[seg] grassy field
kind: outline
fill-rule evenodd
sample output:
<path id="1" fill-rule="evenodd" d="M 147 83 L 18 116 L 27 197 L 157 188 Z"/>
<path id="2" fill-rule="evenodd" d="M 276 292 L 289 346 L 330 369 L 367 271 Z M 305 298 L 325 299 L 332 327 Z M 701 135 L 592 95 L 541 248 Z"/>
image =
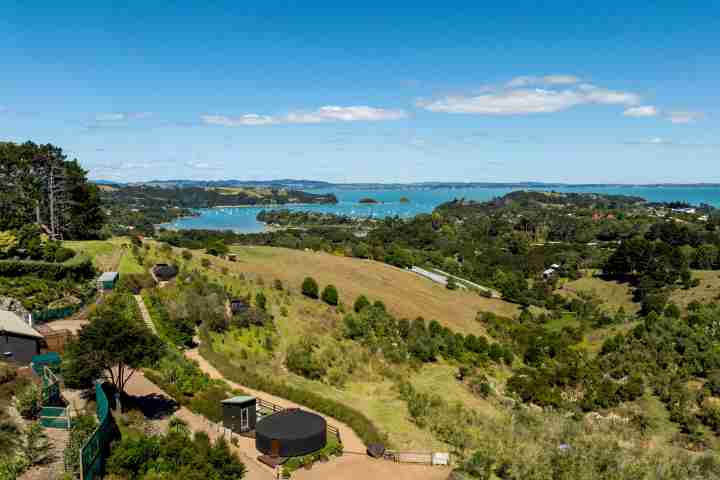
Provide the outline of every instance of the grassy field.
<path id="1" fill-rule="evenodd" d="M 592 293 L 599 297 L 611 310 L 616 311 L 622 306 L 627 313 L 636 313 L 641 308 L 638 303 L 633 302 L 631 288 L 628 284 L 615 281 L 610 281 L 597 277 L 589 275 L 566 283 L 556 292 L 568 298 L 575 296 L 576 292 L 583 291 Z"/>
<path id="2" fill-rule="evenodd" d="M 285 280 L 288 276 L 270 274 L 259 268 L 247 269 L 249 255 L 243 255 L 243 263 L 231 263 L 193 251 L 192 260 L 183 260 L 176 248 L 172 258 L 167 258 L 155 247 L 148 255 L 153 261 L 164 260 L 202 271 L 214 280 L 219 281 L 236 294 L 241 296 L 262 291 L 267 298 L 268 311 L 273 315 L 277 332 L 273 338 L 274 345 L 271 353 L 263 347 L 268 334 L 258 327 L 240 330 L 233 329 L 224 334 L 212 334 L 214 349 L 232 361 L 249 366 L 254 370 L 289 385 L 303 388 L 353 407 L 364 414 L 384 432 L 388 433 L 390 446 L 408 451 L 448 450 L 447 446 L 430 432 L 417 426 L 410 418 L 406 402 L 401 399 L 397 385 L 399 379 L 410 378 L 418 390 L 441 394 L 449 403 L 460 402 L 494 418 L 502 414 L 490 403 L 476 397 L 455 379 L 457 367 L 447 364 L 426 365 L 418 370 L 411 370 L 406 366 L 397 366 L 393 377 L 389 377 L 376 357 L 358 357 L 356 370 L 342 387 L 319 381 L 309 380 L 289 372 L 283 364 L 288 347 L 304 336 L 311 336 L 321 342 L 335 336 L 340 331 L 343 313 L 317 300 L 308 299 L 300 294 L 298 286 Z M 252 252 L 253 265 L 257 266 L 290 252 L 278 249 L 259 249 Z M 349 347 L 343 354 L 349 357 L 361 356 L 360 347 Z M 274 289 L 274 278 L 280 278 L 284 283 L 284 290 Z M 209 268 L 203 267 L 200 261 L 209 257 L 213 263 Z M 391 310 L 396 306 L 389 300 L 383 299 Z M 392 274 L 406 275 L 406 272 L 392 270 Z M 324 261 L 329 262 L 337 259 L 329 256 Z M 457 294 L 437 288 L 444 294 Z M 412 281 L 420 280 L 407 273 Z M 468 316 L 474 316 L 474 311 L 468 311 Z M 299 285 L 302 278 L 294 281 Z"/>
<path id="3" fill-rule="evenodd" d="M 306 252 L 269 248 L 235 248 L 242 261 L 234 263 L 193 252 L 190 260 L 182 259 L 179 248 L 168 258 L 154 247 L 147 258 L 168 261 L 201 271 L 224 285 L 236 295 L 253 295 L 261 290 L 265 294 L 269 311 L 274 318 L 277 333 L 271 334 L 273 347 L 270 352 L 265 346 L 268 332 L 256 327 L 243 330 L 232 329 L 224 334 L 212 334 L 214 349 L 231 361 L 286 384 L 300 387 L 352 407 L 365 415 L 388 436 L 388 447 L 409 451 L 446 451 L 450 449 L 427 428 L 421 428 L 411 420 L 406 402 L 401 399 L 397 384 L 405 380 L 411 383 L 417 392 L 440 395 L 449 406 L 459 403 L 477 413 L 485 424 L 471 428 L 472 442 L 487 443 L 502 434 L 507 434 L 507 442 L 525 442 L 529 440 L 515 435 L 513 427 L 503 431 L 503 426 L 513 422 L 515 413 L 504 405 L 501 398 L 492 396 L 487 400 L 475 395 L 462 383 L 456 380 L 457 367 L 442 360 L 413 369 L 406 365 L 387 365 L 352 341 L 341 345 L 340 355 L 358 366 L 342 386 L 300 377 L 288 371 L 284 363 L 288 347 L 304 336 L 312 336 L 321 346 L 332 342 L 341 342 L 340 326 L 344 313 L 319 301 L 306 298 L 299 293 L 299 285 L 305 275 L 312 275 L 323 285 L 330 282 L 337 284 L 344 303 L 351 303 L 357 293 L 362 293 L 383 300 L 390 310 L 398 314 L 417 308 L 426 319 L 434 317 L 427 312 L 431 307 L 446 314 L 434 316 L 455 328 L 474 316 L 480 302 L 495 302 L 461 292 L 447 291 L 409 273 L 380 264 Z M 652 422 L 648 436 L 626 435 L 627 444 L 644 448 L 666 448 L 678 428 L 669 421 L 667 409 L 656 398 L 648 396 L 629 406 L 644 411 Z M 631 323 L 592 331 L 580 346 L 596 353 L 608 336 L 627 331 L 635 325 Z M 494 366 L 485 372 L 501 393 L 511 372 L 509 368 Z M 555 330 L 577 322 L 570 315 L 546 327 Z M 283 280 L 283 290 L 274 288 L 274 279 Z M 599 278 L 579 283 L 598 285 Z M 212 261 L 208 269 L 201 262 L 206 259 Z M 625 407 L 612 410 L 622 415 Z M 554 418 L 550 414 L 545 421 L 549 422 Z M 628 431 L 634 427 L 622 426 Z"/>
<path id="4" fill-rule="evenodd" d="M 382 300 L 394 315 L 401 318 L 414 318 L 421 316 L 427 320 L 434 319 L 458 331 L 465 333 L 482 333 L 482 327 L 475 319 L 478 311 L 491 312 L 501 316 L 511 317 L 519 313 L 516 305 L 497 299 L 488 299 L 467 291 L 451 291 L 415 274 L 382 263 L 327 254 L 270 247 L 235 247 L 231 250 L 238 255 L 238 263 L 212 259 L 219 265 L 225 266 L 232 272 L 238 272 L 255 277 L 261 277 L 268 282 L 278 278 L 293 289 L 298 289 L 306 276 L 314 277 L 322 287 L 331 283 L 338 288 L 341 301 L 346 305 L 352 305 L 356 297 L 364 293 L 370 300 Z"/>
<path id="5" fill-rule="evenodd" d="M 693 277 L 700 280 L 700 284 L 696 287 L 686 290 L 679 288 L 673 291 L 671 295 L 670 300 L 682 308 L 686 308 L 689 303 L 693 301 L 697 301 L 702 303 L 717 300 L 720 295 L 720 271 L 693 270 Z"/>
<path id="6" fill-rule="evenodd" d="M 106 241 L 99 240 L 79 241 L 64 241 L 63 245 L 80 253 L 86 254 L 91 258 L 96 269 L 100 271 L 117 271 L 121 273 L 142 273 L 146 270 L 140 265 L 139 265 L 131 253 L 129 246 L 130 243 L 128 239 L 123 237 L 117 237 Z"/>

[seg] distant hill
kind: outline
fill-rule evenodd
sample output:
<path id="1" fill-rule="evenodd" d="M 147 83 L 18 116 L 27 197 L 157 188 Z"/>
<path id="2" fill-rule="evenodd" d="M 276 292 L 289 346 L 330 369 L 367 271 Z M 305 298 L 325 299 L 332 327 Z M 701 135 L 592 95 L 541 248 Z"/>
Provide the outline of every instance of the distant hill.
<path id="1" fill-rule="evenodd" d="M 543 182 L 420 182 L 398 183 L 365 182 L 353 183 L 336 183 L 324 181 L 301 179 L 249 180 L 228 179 L 224 180 L 189 180 L 185 179 L 165 180 L 156 180 L 122 183 L 100 179 L 92 181 L 97 185 L 126 186 L 151 186 L 163 188 L 220 188 L 224 187 L 285 188 L 297 190 L 327 189 L 346 190 L 367 190 L 432 189 L 498 188 L 514 188 L 518 189 L 537 188 L 600 188 L 630 186 L 653 187 L 720 187 L 718 183 L 672 184 L 673 183 L 639 184 L 591 183 L 580 184 Z"/>

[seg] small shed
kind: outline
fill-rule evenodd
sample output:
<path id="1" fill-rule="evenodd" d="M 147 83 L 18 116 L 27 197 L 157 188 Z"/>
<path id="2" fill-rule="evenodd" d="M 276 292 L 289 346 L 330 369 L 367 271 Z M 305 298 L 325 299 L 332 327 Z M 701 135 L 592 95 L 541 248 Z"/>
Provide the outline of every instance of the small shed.
<path id="1" fill-rule="evenodd" d="M 247 301 L 243 299 L 233 299 L 230 303 L 230 310 L 233 315 L 243 313 L 249 309 L 249 306 Z"/>
<path id="2" fill-rule="evenodd" d="M 0 310 L 0 357 L 7 360 L 25 364 L 29 364 L 34 356 L 40 353 L 40 343 L 43 337 L 19 316 L 16 313 L 4 310 Z"/>
<path id="3" fill-rule="evenodd" d="M 223 406 L 223 425 L 236 433 L 241 433 L 254 430 L 257 422 L 257 398 L 250 396 L 237 396 L 221 402 Z"/>
<path id="4" fill-rule="evenodd" d="M 105 272 L 100 275 L 98 282 L 98 287 L 104 290 L 110 290 L 114 289 L 116 285 L 119 278 L 119 272 Z"/>

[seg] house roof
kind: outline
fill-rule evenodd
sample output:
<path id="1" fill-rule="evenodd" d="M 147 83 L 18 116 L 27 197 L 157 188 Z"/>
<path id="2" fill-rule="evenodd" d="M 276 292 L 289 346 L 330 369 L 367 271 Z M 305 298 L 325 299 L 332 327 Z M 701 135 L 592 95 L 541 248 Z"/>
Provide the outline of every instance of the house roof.
<path id="1" fill-rule="evenodd" d="M 115 281 L 118 277 L 118 273 L 116 272 L 104 272 L 100 275 L 99 280 L 103 282 Z"/>
<path id="2" fill-rule="evenodd" d="M 224 400 L 220 403 L 227 404 L 244 404 L 256 400 L 255 397 L 249 396 L 237 396 L 232 398 Z"/>
<path id="3" fill-rule="evenodd" d="M 32 328 L 19 316 L 13 312 L 4 310 L 0 310 L 0 331 L 26 336 L 38 338 L 43 338 L 42 335 Z"/>

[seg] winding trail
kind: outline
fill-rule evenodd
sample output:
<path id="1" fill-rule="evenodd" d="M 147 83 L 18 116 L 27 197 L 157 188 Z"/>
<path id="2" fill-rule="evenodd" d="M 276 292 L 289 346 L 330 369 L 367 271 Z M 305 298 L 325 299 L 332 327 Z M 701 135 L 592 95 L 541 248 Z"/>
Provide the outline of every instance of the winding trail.
<path id="1" fill-rule="evenodd" d="M 247 387 L 227 379 L 209 362 L 201 356 L 197 349 L 193 349 L 185 352 L 186 357 L 197 362 L 201 370 L 208 374 L 212 379 L 221 379 L 225 381 L 233 388 L 242 390 L 253 396 L 258 397 L 285 408 L 298 408 L 315 413 L 324 417 L 331 424 L 335 426 L 339 429 L 345 452 L 366 455 L 366 447 L 364 443 L 356 433 L 347 425 L 335 419 L 283 398 L 271 395 L 267 393 Z"/>
<path id="2" fill-rule="evenodd" d="M 446 480 L 450 472 L 450 468 L 437 466 L 417 465 L 395 463 L 385 460 L 373 459 L 366 454 L 366 447 L 357 434 L 347 425 L 331 417 L 320 414 L 339 429 L 344 447 L 344 455 L 323 464 L 315 464 L 311 470 L 300 469 L 293 474 L 292 478 L 302 480 L 370 480 L 377 479 L 400 480 Z M 286 408 L 301 408 L 308 411 L 312 410 L 288 400 L 265 393 L 228 380 L 211 364 L 199 354 L 197 349 L 185 351 L 186 358 L 197 361 L 201 369 L 212 378 L 225 380 L 231 387 L 236 388 L 279 405 Z"/>

